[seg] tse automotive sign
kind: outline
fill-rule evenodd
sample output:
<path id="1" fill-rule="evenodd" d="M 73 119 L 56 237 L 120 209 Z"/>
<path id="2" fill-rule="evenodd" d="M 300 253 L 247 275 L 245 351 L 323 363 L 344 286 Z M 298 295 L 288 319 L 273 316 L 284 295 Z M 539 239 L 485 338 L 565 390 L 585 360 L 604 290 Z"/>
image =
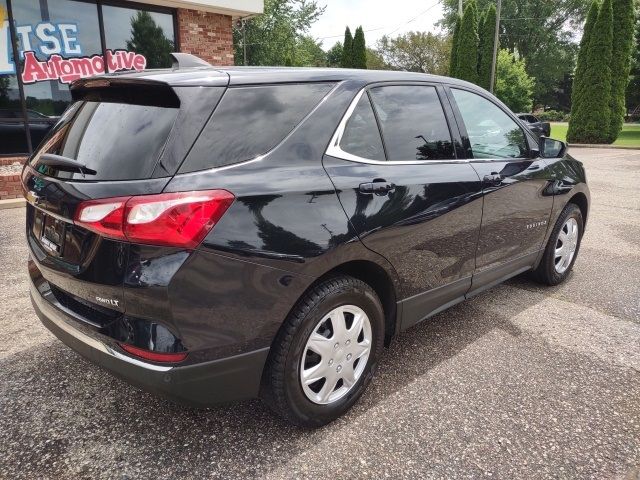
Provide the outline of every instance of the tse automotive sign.
<path id="1" fill-rule="evenodd" d="M 77 79 L 107 72 L 115 72 L 121 70 L 145 70 L 146 58 L 140 54 L 123 50 L 107 50 L 106 58 L 102 55 L 83 56 L 82 48 L 78 40 L 78 25 L 71 22 L 42 22 L 35 25 L 16 25 L 16 31 L 19 42 L 21 56 L 24 60 L 21 76 L 24 83 L 28 84 L 42 81 L 57 80 L 63 83 L 69 83 Z M 4 12 L 0 6 L 0 74 L 8 74 L 17 73 L 11 50 L 9 23 Z M 41 61 L 37 58 L 47 58 Z"/>

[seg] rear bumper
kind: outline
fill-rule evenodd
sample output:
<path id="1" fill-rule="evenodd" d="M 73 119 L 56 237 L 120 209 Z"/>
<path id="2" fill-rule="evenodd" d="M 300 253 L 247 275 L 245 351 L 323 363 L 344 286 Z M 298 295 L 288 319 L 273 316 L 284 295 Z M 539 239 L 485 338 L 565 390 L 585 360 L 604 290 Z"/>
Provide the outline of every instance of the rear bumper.
<path id="1" fill-rule="evenodd" d="M 30 288 L 31 299 L 36 313 L 45 327 L 64 343 L 87 359 L 128 382 L 152 393 L 159 394 L 177 402 L 199 407 L 256 397 L 259 392 L 262 373 L 270 348 L 265 348 L 226 358 L 185 366 L 158 365 L 141 361 L 120 352 L 118 347 L 107 338 L 95 333 L 44 298 L 32 281 Z"/>

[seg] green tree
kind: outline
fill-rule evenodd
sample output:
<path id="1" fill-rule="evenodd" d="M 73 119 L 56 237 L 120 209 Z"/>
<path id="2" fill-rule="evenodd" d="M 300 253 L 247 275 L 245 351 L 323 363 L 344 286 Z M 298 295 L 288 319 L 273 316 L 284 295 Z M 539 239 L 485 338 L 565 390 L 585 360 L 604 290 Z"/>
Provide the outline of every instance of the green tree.
<path id="1" fill-rule="evenodd" d="M 449 70 L 449 63 L 451 47 L 451 38 L 444 35 L 437 35 L 430 32 L 415 32 L 411 31 L 393 38 L 384 35 L 378 42 L 377 49 L 387 64 L 393 69 L 427 73 L 441 75 L 446 75 Z"/>
<path id="2" fill-rule="evenodd" d="M 474 83 L 478 83 L 478 51 L 479 43 L 477 6 L 475 0 L 469 0 L 465 7 L 461 23 L 459 42 L 457 50 L 457 56 L 456 77 Z"/>
<path id="3" fill-rule="evenodd" d="M 350 30 L 348 25 L 345 30 L 344 40 L 343 45 L 343 49 L 341 65 L 342 68 L 353 68 L 353 37 Z"/>
<path id="4" fill-rule="evenodd" d="M 303 35 L 298 40 L 291 63 L 292 66 L 311 67 L 323 67 L 327 65 L 327 55 L 321 47 L 318 41 L 307 35 Z"/>
<path id="5" fill-rule="evenodd" d="M 324 7 L 319 7 L 316 0 L 264 0 L 264 13 L 249 19 L 245 22 L 245 38 L 247 45 L 247 65 L 272 66 L 294 64 L 296 56 L 295 51 L 299 45 L 302 37 L 307 33 L 310 27 L 324 12 Z M 241 66 L 244 62 L 243 36 L 242 28 L 234 28 L 233 38 L 235 53 L 235 63 Z"/>
<path id="6" fill-rule="evenodd" d="M 496 8 L 492 3 L 487 9 L 482 19 L 482 23 L 480 27 L 480 42 L 478 66 L 479 85 L 485 89 L 490 90 L 491 76 L 491 72 L 493 60 L 493 53 L 495 37 Z"/>
<path id="7" fill-rule="evenodd" d="M 363 69 L 367 69 L 366 49 L 366 45 L 364 33 L 362 26 L 358 26 L 356 30 L 353 43 L 352 50 L 352 56 L 353 68 Z"/>
<path id="8" fill-rule="evenodd" d="M 453 30 L 452 38 L 450 55 L 450 59 L 449 76 L 454 77 L 458 76 L 456 71 L 457 65 L 457 53 L 459 41 L 459 35 L 461 24 L 461 16 L 456 14 L 455 20 L 455 24 Z"/>
<path id="9" fill-rule="evenodd" d="M 505 49 L 501 49 L 498 54 L 496 69 L 496 76 L 495 95 L 502 101 L 513 111 L 518 112 L 527 112 L 531 111 L 533 104 L 532 96 L 535 83 L 535 80 L 527 74 L 526 67 L 524 59 L 518 58 Z"/>
<path id="10" fill-rule="evenodd" d="M 608 142 L 613 143 L 621 132 L 626 112 L 625 103 L 625 97 L 626 89 L 629 78 L 630 64 L 634 35 L 634 0 L 613 0 L 612 4 L 613 26 L 613 43 L 611 61 L 611 96 L 610 103 L 611 117 L 609 129 Z"/>
<path id="11" fill-rule="evenodd" d="M 327 53 L 327 66 L 332 67 L 340 67 L 342 59 L 343 51 L 343 46 L 341 42 L 336 42 L 329 50 Z"/>
<path id="12" fill-rule="evenodd" d="M 170 54 L 174 49 L 173 42 L 166 38 L 162 29 L 153 19 L 149 12 L 145 11 L 138 11 L 135 16 L 131 18 L 131 38 L 125 42 L 127 50 L 142 54 L 146 59 L 146 68 L 157 68 L 170 67 L 172 63 Z"/>
<path id="13" fill-rule="evenodd" d="M 580 143 L 606 143 L 609 136 L 609 128 L 611 116 L 610 107 L 611 81 L 611 58 L 613 46 L 613 40 L 612 7 L 611 0 L 604 0 L 599 9 L 598 16 L 583 46 L 587 48 L 586 63 L 581 79 L 576 79 L 576 86 L 580 89 L 578 103 L 572 114 L 567 138 L 569 142 Z"/>
<path id="14" fill-rule="evenodd" d="M 575 32 L 580 29 L 592 0 L 504 0 L 502 4 L 500 31 L 500 48 L 506 48 L 525 60 L 528 74 L 536 77 L 536 86 L 534 90 L 534 103 L 545 105 L 556 101 L 556 91 L 565 79 L 565 75 L 573 72 L 575 64 L 574 55 L 577 51 L 574 38 Z M 458 14 L 458 0 L 442 0 L 444 16 L 440 24 L 450 32 L 453 32 Z M 483 11 L 491 4 L 495 4 L 496 0 L 477 0 L 479 9 Z"/>
<path id="15" fill-rule="evenodd" d="M 635 44 L 633 50 L 632 63 L 629 83 L 627 88 L 626 105 L 634 110 L 640 106 L 640 15 L 638 15 L 638 19 L 636 23 L 635 36 Z"/>
<path id="16" fill-rule="evenodd" d="M 578 119 L 582 117 L 584 109 L 589 107 L 584 104 L 589 102 L 584 99 L 585 72 L 587 71 L 589 43 L 597 19 L 600 6 L 599 0 L 594 0 L 589 11 L 584 27 L 578 54 L 572 90 L 571 116 Z M 569 123 L 567 139 L 574 139 L 577 133 L 575 130 L 578 123 L 574 121 Z"/>
<path id="17" fill-rule="evenodd" d="M 367 47 L 366 51 L 367 65 L 367 69 L 374 70 L 387 70 L 392 68 L 385 61 L 383 57 L 379 51 Z"/>

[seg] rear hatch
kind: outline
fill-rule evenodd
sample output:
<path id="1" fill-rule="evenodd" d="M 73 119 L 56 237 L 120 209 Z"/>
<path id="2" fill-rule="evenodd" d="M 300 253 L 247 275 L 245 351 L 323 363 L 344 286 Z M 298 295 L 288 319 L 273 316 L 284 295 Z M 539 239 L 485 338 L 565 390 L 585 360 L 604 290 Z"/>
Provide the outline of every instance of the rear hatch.
<path id="1" fill-rule="evenodd" d="M 90 79 L 75 83 L 72 88 L 73 103 L 31 157 L 22 174 L 24 192 L 27 199 L 27 240 L 37 267 L 37 273 L 50 288 L 58 303 L 91 322 L 107 322 L 126 311 L 124 286 L 132 244 L 124 239 L 81 225 L 77 218 L 80 206 L 100 199 L 159 194 L 176 171 L 226 88 L 227 76 L 221 73 L 215 86 L 171 86 L 164 82 L 136 77 L 107 77 Z"/>

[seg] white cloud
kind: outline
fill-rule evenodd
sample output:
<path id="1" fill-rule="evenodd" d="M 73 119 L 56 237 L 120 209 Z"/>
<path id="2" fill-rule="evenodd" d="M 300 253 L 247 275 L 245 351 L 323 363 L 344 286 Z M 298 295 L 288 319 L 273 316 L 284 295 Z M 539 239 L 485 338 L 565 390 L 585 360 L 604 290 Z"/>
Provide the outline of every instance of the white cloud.
<path id="1" fill-rule="evenodd" d="M 325 49 L 329 49 L 335 42 L 343 40 L 345 27 L 349 25 L 353 34 L 357 26 L 362 25 L 365 31 L 366 45 L 373 46 L 378 39 L 386 34 L 397 35 L 411 30 L 418 31 L 440 31 L 435 25 L 443 16 L 442 6 L 439 0 L 377 0 L 320 0 L 319 5 L 326 5 L 325 12 L 310 30 L 309 34 L 322 42 Z"/>

